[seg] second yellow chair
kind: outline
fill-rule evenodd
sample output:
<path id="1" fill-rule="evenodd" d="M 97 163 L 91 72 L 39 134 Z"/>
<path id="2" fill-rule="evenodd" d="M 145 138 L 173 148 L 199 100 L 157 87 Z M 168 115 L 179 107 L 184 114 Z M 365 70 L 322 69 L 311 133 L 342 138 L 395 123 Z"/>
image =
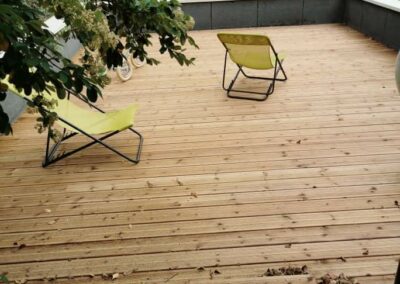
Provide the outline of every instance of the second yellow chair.
<path id="1" fill-rule="evenodd" d="M 266 100 L 270 94 L 274 93 L 275 81 L 287 81 L 287 76 L 282 66 L 283 56 L 277 53 L 270 40 L 267 36 L 242 34 L 220 33 L 217 36 L 226 49 L 223 76 L 223 89 L 227 91 L 228 97 L 242 99 L 262 101 Z M 244 75 L 246 78 L 253 79 L 267 80 L 271 81 L 266 92 L 244 91 L 245 90 L 232 89 L 240 73 Z M 238 70 L 228 87 L 225 87 L 227 60 L 228 53 L 231 60 L 238 66 Z M 262 77 L 250 76 L 243 71 L 243 67 L 259 70 L 273 70 L 273 77 Z M 242 96 L 232 95 L 231 92 L 254 94 L 255 96 Z M 284 78 L 278 78 L 278 74 L 281 70 Z"/>

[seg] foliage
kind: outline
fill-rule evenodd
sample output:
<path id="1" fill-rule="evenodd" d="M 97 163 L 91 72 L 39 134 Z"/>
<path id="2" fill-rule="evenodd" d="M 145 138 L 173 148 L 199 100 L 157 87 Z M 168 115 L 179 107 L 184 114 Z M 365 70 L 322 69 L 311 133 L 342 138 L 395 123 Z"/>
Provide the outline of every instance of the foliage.
<path id="1" fill-rule="evenodd" d="M 6 275 L 4 274 L 0 274 L 0 283 L 8 284 L 9 282 L 9 281 Z"/>
<path id="2" fill-rule="evenodd" d="M 52 100 L 48 98 L 51 91 L 56 91 L 58 98 L 65 98 L 67 89 L 87 100 L 95 102 L 101 93 L 101 88 L 105 86 L 109 80 L 99 72 L 105 65 L 112 68 L 122 63 L 121 51 L 124 47 L 121 42 L 126 42 L 126 46 L 134 55 L 150 64 L 159 64 L 156 59 L 149 57 L 146 49 L 151 43 L 151 33 L 157 34 L 161 46 L 160 53 L 168 53 L 170 57 L 176 59 L 180 65 L 191 65 L 195 59 L 186 57 L 184 46 L 188 44 L 197 47 L 194 41 L 188 34 L 188 30 L 193 27 L 193 19 L 183 13 L 177 0 L 41 0 L 0 0 L 0 51 L 5 51 L 5 55 L 0 60 L 0 100 L 5 99 L 7 87 L 1 80 L 8 76 L 10 82 L 28 95 L 33 93 L 37 95 L 32 106 L 41 114 L 38 127 L 41 132 L 53 123 L 57 117 L 54 113 L 47 113 L 44 109 L 52 104 Z M 63 18 L 67 26 L 62 35 L 64 39 L 77 38 L 83 45 L 85 50 L 81 67 L 60 55 L 58 43 L 52 34 L 44 28 L 43 20 L 44 16 L 43 11 L 54 14 L 57 18 Z M 0 133 L 12 133 L 7 116 L 0 107 Z M 85 90 L 85 95 L 81 94 Z"/>
<path id="3" fill-rule="evenodd" d="M 134 57 L 138 57 L 142 60 L 146 60 L 148 64 L 158 64 L 159 62 L 153 58 L 149 58 L 145 48 L 151 44 L 149 30 L 158 34 L 160 45 L 160 53 L 168 52 L 171 58 L 175 58 L 181 65 L 189 65 L 193 63 L 193 58 L 187 59 L 182 48 L 188 40 L 189 44 L 197 47 L 193 39 L 187 34 L 187 30 L 192 28 L 194 24 L 193 19 L 189 16 L 184 14 L 180 8 L 180 3 L 176 0 L 154 0 L 142 1 L 120 0 L 108 0 L 104 1 L 90 1 L 87 6 L 90 8 L 100 7 L 107 17 L 111 30 L 119 36 L 126 38 L 126 47 L 133 53 Z"/>
<path id="4" fill-rule="evenodd" d="M 35 0 L 39 6 L 44 7 L 53 13 L 58 18 L 64 20 L 68 28 L 62 33 L 62 37 L 67 40 L 72 37 L 78 39 L 83 45 L 85 49 L 85 55 L 83 59 L 84 66 L 92 77 L 99 73 L 99 69 L 102 69 L 102 64 L 99 64 L 99 59 L 98 52 L 103 54 L 108 50 L 114 50 L 118 43 L 117 37 L 110 29 L 108 25 L 107 19 L 100 9 L 98 8 L 91 10 L 84 7 L 81 0 Z M 102 81 L 103 77 L 100 77 L 95 81 L 102 86 L 104 86 L 106 81 Z M 95 66 L 98 68 L 93 68 Z"/>
<path id="5" fill-rule="evenodd" d="M 42 12 L 27 5 L 22 1 L 8 0 L 10 1 L 3 1 L 0 5 L 0 47 L 5 52 L 4 56 L 0 59 L 0 79 L 8 78 L 10 83 L 14 84 L 17 89 L 23 90 L 27 96 L 33 93 L 41 94 L 35 100 L 36 104 L 42 116 L 39 121 L 45 128 L 53 123 L 56 118 L 55 115 L 49 115 L 40 107 L 46 101 L 43 96 L 44 92 L 56 91 L 58 98 L 65 98 L 66 94 L 66 89 L 71 89 L 79 95 L 85 87 L 88 94 L 92 93 L 101 94 L 100 90 L 93 80 L 87 75 L 83 67 L 72 63 L 69 59 L 64 58 L 58 50 L 58 44 L 51 33 L 47 30 L 43 29 L 44 23 L 40 18 Z M 0 113 L 0 130 L 7 135 L 11 132 L 7 116 L 1 108 Z M 1 95 L 1 99 L 4 100 L 6 95 L 4 93 L 7 89 L 6 85 L 0 83 Z"/>

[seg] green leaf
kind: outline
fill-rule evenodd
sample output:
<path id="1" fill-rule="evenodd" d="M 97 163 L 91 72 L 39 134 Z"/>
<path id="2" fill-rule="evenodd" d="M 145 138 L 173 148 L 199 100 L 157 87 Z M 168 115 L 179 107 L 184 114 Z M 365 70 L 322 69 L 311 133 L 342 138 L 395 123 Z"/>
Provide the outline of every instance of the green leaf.
<path id="1" fill-rule="evenodd" d="M 9 284 L 9 281 L 6 275 L 2 274 L 0 276 L 0 283 Z"/>
<path id="2" fill-rule="evenodd" d="M 66 93 L 65 88 L 61 85 L 62 86 L 58 86 L 56 89 L 57 94 L 58 98 L 63 99 L 65 99 L 66 95 Z"/>
<path id="3" fill-rule="evenodd" d="M 32 91 L 32 86 L 31 85 L 28 85 L 24 86 L 24 92 L 27 96 L 31 95 Z"/>
<path id="4" fill-rule="evenodd" d="M 65 84 L 68 82 L 69 78 L 67 73 L 63 71 L 62 71 L 58 73 L 59 78 L 62 83 Z"/>
<path id="5" fill-rule="evenodd" d="M 48 62 L 46 61 L 40 61 L 39 65 L 47 72 L 51 71 L 50 70 L 50 66 Z"/>
<path id="6" fill-rule="evenodd" d="M 74 85 L 76 93 L 81 93 L 83 89 L 83 83 L 81 78 L 75 78 Z"/>
<path id="7" fill-rule="evenodd" d="M 87 88 L 87 98 L 88 98 L 90 102 L 95 102 L 97 101 L 98 93 L 97 95 L 97 90 L 95 88 L 91 87 Z"/>
<path id="8" fill-rule="evenodd" d="M 4 101 L 6 99 L 7 95 L 7 93 L 5 92 L 0 92 L 0 101 Z"/>
<path id="9" fill-rule="evenodd" d="M 6 135 L 8 135 L 12 133 L 12 129 L 10 123 L 8 115 L 4 112 L 2 107 L 0 104 L 0 133 L 2 133 Z M 1 276 L 3 276 L 2 274 Z M 0 279 L 1 281 L 1 277 Z M 7 281 L 6 283 L 8 283 Z M 5 278 L 5 275 L 4 276 Z"/>
<path id="10" fill-rule="evenodd" d="M 40 60 L 37 58 L 27 58 L 26 60 L 25 58 L 25 63 L 29 66 L 31 67 L 36 66 L 39 64 Z"/>

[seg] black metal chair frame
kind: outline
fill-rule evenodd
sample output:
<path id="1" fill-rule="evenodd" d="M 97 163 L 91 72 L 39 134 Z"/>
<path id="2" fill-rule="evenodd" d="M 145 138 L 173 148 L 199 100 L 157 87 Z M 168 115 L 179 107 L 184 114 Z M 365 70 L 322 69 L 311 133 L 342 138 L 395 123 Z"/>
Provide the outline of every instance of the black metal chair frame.
<path id="1" fill-rule="evenodd" d="M 52 131 L 50 126 L 48 129 L 48 133 L 47 137 L 45 157 L 42 163 L 42 167 L 46 167 L 69 156 L 89 147 L 96 144 L 100 144 L 106 148 L 127 160 L 135 164 L 140 163 L 140 157 L 143 144 L 143 136 L 138 132 L 131 127 L 127 128 L 134 133 L 139 137 L 139 143 L 138 148 L 136 154 L 134 158 L 132 158 L 115 149 L 103 141 L 121 132 L 122 131 L 114 131 L 107 134 L 99 138 L 97 138 L 69 122 L 61 117 L 58 117 L 59 120 L 77 131 L 68 133 L 66 128 L 64 128 L 61 139 L 57 141 L 54 145 L 50 145 L 52 140 L 51 135 Z M 76 149 L 65 152 L 57 155 L 57 151 L 63 142 L 76 135 L 80 133 L 94 140 Z M 106 113 L 104 111 L 92 104 L 83 99 L 75 96 L 86 103 L 91 107 L 102 113 Z M 70 99 L 70 93 L 69 91 L 67 99 Z M 43 111 L 50 112 L 47 110 L 42 108 Z M 29 101 L 28 99 L 25 100 Z"/>
<path id="2" fill-rule="evenodd" d="M 276 61 L 274 68 L 274 77 L 264 77 L 250 76 L 244 72 L 243 67 L 237 64 L 238 70 L 236 74 L 231 82 L 228 87 L 225 87 L 226 73 L 227 61 L 227 57 L 230 50 L 224 45 L 226 50 L 225 55 L 223 75 L 223 79 L 222 86 L 225 91 L 227 91 L 227 96 L 231 98 L 251 100 L 260 101 L 265 101 L 274 91 L 276 81 L 285 81 L 288 79 L 282 65 L 283 61 L 280 60 L 277 53 L 272 45 L 270 45 L 274 55 L 275 55 Z M 266 92 L 258 92 L 233 89 L 233 87 L 240 73 L 244 75 L 247 79 L 254 79 L 272 81 L 269 86 Z M 254 97 L 250 97 L 231 95 L 231 92 L 245 93 L 258 95 L 259 98 Z M 278 78 L 279 71 L 282 71 L 284 78 Z"/>

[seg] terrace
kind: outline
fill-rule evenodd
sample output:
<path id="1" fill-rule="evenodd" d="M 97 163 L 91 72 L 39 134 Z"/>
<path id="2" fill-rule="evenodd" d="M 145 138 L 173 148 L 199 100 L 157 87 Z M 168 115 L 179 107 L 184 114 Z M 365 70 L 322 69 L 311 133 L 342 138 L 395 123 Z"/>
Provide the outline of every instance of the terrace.
<path id="1" fill-rule="evenodd" d="M 136 127 L 145 137 L 142 161 L 134 167 L 101 147 L 90 148 L 45 169 L 40 166 L 46 136 L 35 133 L 33 115 L 24 113 L 14 125 L 14 135 L 0 138 L 0 256 L 0 270 L 8 272 L 10 279 L 40 283 L 44 280 L 54 280 L 58 283 L 109 283 L 113 274 L 116 283 L 315 283 L 315 279 L 329 272 L 354 277 L 362 284 L 393 284 L 400 251 L 400 214 L 398 202 L 400 198 L 400 101 L 394 80 L 395 51 L 340 23 L 304 26 L 266 27 L 228 30 L 269 35 L 277 49 L 287 54 L 284 65 L 290 80 L 277 84 L 275 93 L 264 102 L 227 99 L 221 85 L 224 50 L 216 37 L 218 30 L 192 31 L 201 49 L 188 51 L 197 58 L 195 67 L 183 68 L 161 56 L 163 63 L 156 67 L 146 66 L 136 71 L 133 79 L 123 84 L 116 80 L 106 88 L 102 104 L 108 110 L 136 102 L 140 105 Z M 308 266 L 309 275 L 263 277 L 267 269 L 288 266 Z M 135 153 L 128 136 L 120 135 L 112 140 L 127 153 Z M 241 80 L 240 85 L 256 89 L 264 87 L 263 83 Z M 73 147 L 81 140 L 77 139 L 66 145 Z"/>

